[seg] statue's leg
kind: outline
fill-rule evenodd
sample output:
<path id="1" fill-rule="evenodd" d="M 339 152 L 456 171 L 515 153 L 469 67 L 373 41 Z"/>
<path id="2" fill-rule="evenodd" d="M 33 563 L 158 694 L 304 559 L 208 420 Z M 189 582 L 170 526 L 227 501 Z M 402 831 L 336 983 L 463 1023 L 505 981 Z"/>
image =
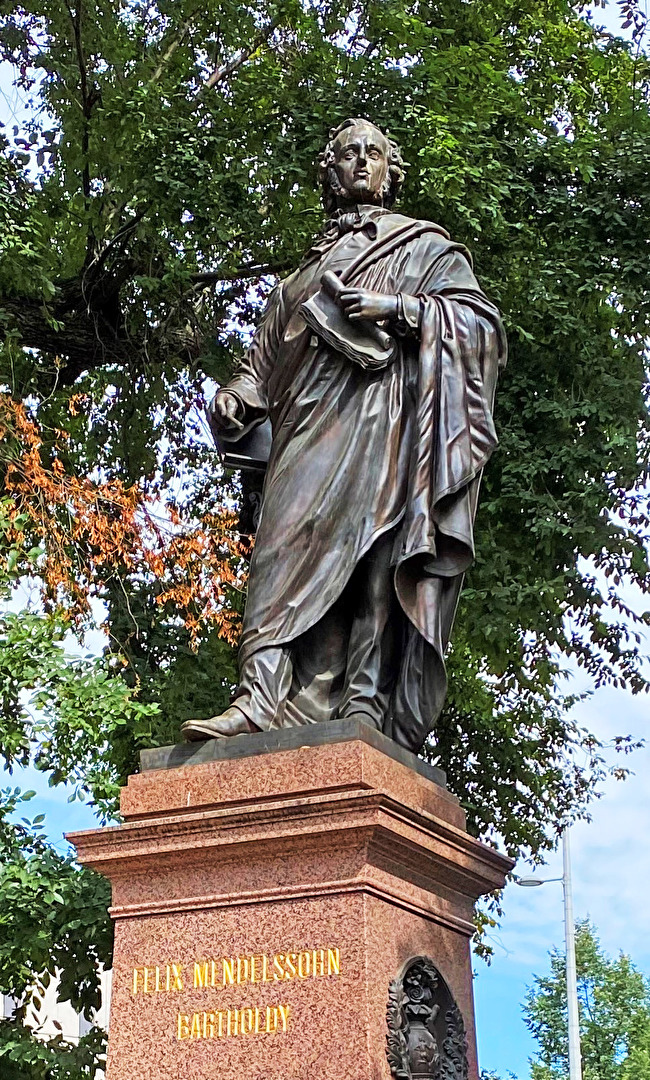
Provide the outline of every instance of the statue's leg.
<path id="1" fill-rule="evenodd" d="M 240 668 L 240 681 L 233 704 L 260 730 L 268 730 L 274 726 L 281 726 L 281 717 L 291 684 L 293 669 L 291 648 L 282 646 L 270 646 L 260 649 L 250 655 Z"/>
<path id="2" fill-rule="evenodd" d="M 433 731 L 446 697 L 447 681 L 444 658 L 462 585 L 463 575 L 452 577 L 422 576 L 412 594 L 418 598 L 413 608 L 414 622 L 405 617 L 405 631 L 400 660 L 400 673 L 397 681 L 390 722 L 384 730 L 394 741 L 415 753 L 419 752 L 429 734 Z M 431 641 L 424 638 L 413 623 L 417 620 L 418 625 L 428 625 Z"/>
<path id="3" fill-rule="evenodd" d="M 279 723 L 291 682 L 292 674 L 291 649 L 271 646 L 259 650 L 250 656 L 241 667 L 239 685 L 235 699 L 224 713 L 206 720 L 186 722 L 182 728 L 184 739 L 193 741 L 232 736 L 266 730 Z"/>
<path id="4" fill-rule="evenodd" d="M 338 714 L 341 718 L 356 716 L 382 731 L 388 713 L 400 665 L 399 661 L 403 630 L 403 616 L 395 592 L 391 565 L 395 533 L 391 531 L 380 538 L 361 561 L 354 574 L 346 595 L 352 607 L 352 618 L 348 648 L 344 686 Z"/>
<path id="5" fill-rule="evenodd" d="M 294 726 L 329 721 L 336 717 L 344 682 L 350 628 L 349 607 L 346 590 L 342 595 L 313 627 L 292 643 L 293 669 L 292 683 L 282 717 L 282 726 Z"/>

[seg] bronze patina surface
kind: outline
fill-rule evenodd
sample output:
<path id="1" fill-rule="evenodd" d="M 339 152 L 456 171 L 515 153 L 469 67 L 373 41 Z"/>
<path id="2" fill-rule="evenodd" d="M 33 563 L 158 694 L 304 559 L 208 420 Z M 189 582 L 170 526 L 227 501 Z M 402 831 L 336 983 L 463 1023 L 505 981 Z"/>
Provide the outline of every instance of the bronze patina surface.
<path id="1" fill-rule="evenodd" d="M 247 356 L 215 398 L 211 422 L 230 438 L 270 420 L 272 436 L 240 648 L 240 683 L 232 706 L 221 716 L 185 724 L 185 737 L 195 740 L 338 719 L 360 719 L 416 753 L 434 726 L 447 692 L 444 659 L 464 574 L 473 559 L 473 524 L 482 470 L 497 442 L 491 413 L 498 370 L 505 363 L 506 345 L 499 314 L 477 283 L 468 251 L 434 223 L 409 218 L 391 209 L 404 176 L 398 147 L 370 122 L 353 118 L 332 132 L 320 165 L 325 207 L 331 217 L 296 271 L 274 289 Z"/>

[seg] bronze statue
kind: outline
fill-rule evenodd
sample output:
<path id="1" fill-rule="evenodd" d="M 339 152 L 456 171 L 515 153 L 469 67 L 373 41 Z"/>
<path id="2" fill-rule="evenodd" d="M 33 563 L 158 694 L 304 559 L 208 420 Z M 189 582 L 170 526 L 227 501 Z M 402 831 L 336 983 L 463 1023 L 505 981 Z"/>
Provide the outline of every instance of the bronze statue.
<path id="1" fill-rule="evenodd" d="M 470 254 L 438 225 L 409 218 L 391 210 L 405 175 L 398 146 L 366 119 L 350 119 L 332 131 L 320 165 L 324 204 L 331 217 L 296 271 L 274 289 L 247 355 L 213 402 L 213 424 L 233 438 L 270 418 L 272 437 L 240 647 L 240 683 L 232 704 L 221 716 L 184 724 L 184 737 L 195 740 L 350 717 L 364 720 L 410 750 L 419 750 L 442 708 L 446 691 L 444 658 L 464 573 L 473 559 L 473 524 L 482 469 L 496 445 L 492 407 L 498 368 L 505 362 L 506 346 L 498 311 L 482 292 L 472 272 Z"/>

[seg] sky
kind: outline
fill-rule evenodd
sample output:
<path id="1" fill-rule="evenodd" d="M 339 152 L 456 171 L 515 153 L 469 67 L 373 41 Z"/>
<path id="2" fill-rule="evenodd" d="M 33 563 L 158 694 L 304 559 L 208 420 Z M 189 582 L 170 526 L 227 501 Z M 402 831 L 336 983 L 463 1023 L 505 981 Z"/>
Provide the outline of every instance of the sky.
<path id="1" fill-rule="evenodd" d="M 575 916 L 592 919 L 605 949 L 615 955 L 620 949 L 630 954 L 638 967 L 650 976 L 650 942 L 645 931 L 648 893 L 650 889 L 650 787 L 647 782 L 650 748 L 643 748 L 629 762 L 635 773 L 624 782 L 609 780 L 602 787 L 602 797 L 592 805 L 592 822 L 575 824 L 571 832 Z M 478 959 L 475 963 L 475 994 L 480 1067 L 494 1070 L 504 1077 L 511 1071 L 520 1080 L 529 1080 L 529 1058 L 536 1048 L 524 1025 L 520 1004 L 535 975 L 548 971 L 548 949 L 563 946 L 562 888 L 560 882 L 550 882 L 539 889 L 525 889 L 510 883 L 504 892 L 504 914 L 500 927 L 488 936 L 495 953 L 490 967 Z M 649 699 L 605 687 L 575 708 L 574 716 L 607 744 L 616 734 L 630 734 L 642 739 L 648 736 Z M 45 813 L 49 836 L 60 851 L 68 850 L 62 833 L 95 826 L 91 810 L 79 802 L 67 803 L 68 793 L 64 788 L 48 789 L 47 778 L 30 769 L 9 777 L 0 774 L 0 787 L 9 783 L 37 790 L 37 797 L 28 804 L 28 816 Z M 21 97 L 13 90 L 6 68 L 0 65 L 0 122 L 13 123 L 22 117 Z M 553 853 L 536 875 L 556 879 L 562 875 L 561 854 Z M 615 31 L 618 26 L 616 6 L 611 4 L 603 11 L 597 10 L 596 21 Z M 582 690 L 586 685 L 578 676 L 570 689 Z M 516 868 L 519 874 L 529 874 L 531 869 L 523 865 Z"/>
<path id="2" fill-rule="evenodd" d="M 645 929 L 647 918 L 647 896 L 650 889 L 650 791 L 647 780 L 650 764 L 650 749 L 645 747 L 628 760 L 635 773 L 625 781 L 610 780 L 602 787 L 602 797 L 591 805 L 592 822 L 575 824 L 570 831 L 575 918 L 592 920 L 605 950 L 614 956 L 621 950 L 631 955 L 636 965 L 650 977 L 650 945 Z M 548 949 L 555 946 L 564 948 L 563 900 L 561 882 L 551 882 L 533 890 L 509 884 L 504 892 L 504 915 L 499 929 L 490 935 L 495 956 L 490 967 L 475 960 L 475 992 L 480 1065 L 504 1075 L 509 1069 L 521 1080 L 529 1078 L 528 1060 L 536 1047 L 525 1026 L 520 1005 L 535 975 L 548 973 Z M 601 689 L 574 710 L 575 718 L 605 742 L 621 732 L 647 739 L 650 702 L 648 697 L 635 697 L 624 691 Z M 552 853 L 544 867 L 533 871 L 523 863 L 516 867 L 516 873 L 556 879 L 562 876 L 562 852 Z"/>

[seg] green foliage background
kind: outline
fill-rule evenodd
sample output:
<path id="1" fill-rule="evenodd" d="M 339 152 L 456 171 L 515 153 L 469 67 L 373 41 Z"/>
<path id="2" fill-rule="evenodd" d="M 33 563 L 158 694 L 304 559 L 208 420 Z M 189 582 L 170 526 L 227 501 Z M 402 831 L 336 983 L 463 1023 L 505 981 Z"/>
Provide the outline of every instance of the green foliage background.
<path id="1" fill-rule="evenodd" d="M 583 1080 L 645 1080 L 650 1062 L 650 985 L 628 956 L 622 953 L 613 959 L 604 953 L 592 926 L 586 921 L 576 926 L 576 965 L 577 969 Z M 549 975 L 538 977 L 526 998 L 524 1013 L 526 1024 L 540 1046 L 531 1066 L 531 1080 L 562 1080 L 569 1075 L 568 1068 L 566 961 L 562 953 L 554 950 L 551 954 L 551 969 Z"/>
<path id="2" fill-rule="evenodd" d="M 404 212 L 438 221 L 473 251 L 479 279 L 505 314 L 511 358 L 500 387 L 497 416 L 501 447 L 486 473 L 477 526 L 477 559 L 464 592 L 451 654 L 449 700 L 428 756 L 442 764 L 476 834 L 502 837 L 510 853 L 543 851 L 564 819 L 581 813 L 607 767 L 602 746 L 574 722 L 557 676 L 570 660 L 583 666 L 594 681 L 644 691 L 638 635 L 648 617 L 626 609 L 624 583 L 647 589 L 647 417 L 644 361 L 649 319 L 647 264 L 650 229 L 650 129 L 647 58 L 639 46 L 598 31 L 583 9 L 564 0 L 397 0 L 140 2 L 136 0 L 36 0 L 25 7 L 0 5 L 0 49 L 32 106 L 26 126 L 0 132 L 0 383 L 49 433 L 59 426 L 71 431 L 66 468 L 80 476 L 118 476 L 155 492 L 171 489 L 194 517 L 237 488 L 221 474 L 201 416 L 205 381 L 225 378 L 273 281 L 296 264 L 322 222 L 314 166 L 330 126 L 351 114 L 371 117 L 399 141 L 410 166 L 402 202 Z M 218 713 L 235 679 L 233 653 L 213 634 L 205 634 L 195 654 L 172 611 L 157 606 L 150 581 L 113 577 L 96 585 L 106 609 L 110 642 L 106 657 L 65 664 L 61 616 L 31 612 L 4 616 L 0 630 L 0 740 L 7 765 L 33 761 L 57 783 L 68 778 L 107 815 L 141 745 L 173 741 L 184 718 Z M 7 857 L 0 880 L 0 969 L 0 991 L 31 997 L 55 957 L 71 973 L 85 941 L 94 959 L 105 959 L 102 884 L 53 856 L 39 832 L 14 824 L 17 795 L 10 789 L 1 822 Z M 36 1046 L 21 1018 L 0 1025 L 0 1057 L 21 1077 L 79 1077 L 98 1047 Z M 12 938 L 23 917 L 15 886 L 18 871 L 44 893 L 61 878 L 43 946 L 41 921 Z M 8 587 L 30 552 L 34 577 L 39 565 L 27 521 L 21 554 L 2 546 Z M 89 1010 L 96 987 L 91 974 L 78 991 L 64 977 L 62 993 Z M 70 925 L 77 888 L 92 919 L 86 929 Z M 71 418 L 67 402 L 72 393 L 86 395 L 84 409 Z"/>
<path id="3" fill-rule="evenodd" d="M 646 1080 L 650 1063 L 650 984 L 628 955 L 609 956 L 603 951 L 595 929 L 587 920 L 576 924 L 575 944 L 582 1074 L 584 1080 Z M 536 977 L 525 998 L 523 1009 L 525 1023 L 539 1046 L 530 1062 L 530 1080 L 569 1080 L 568 1019 L 566 984 L 566 955 L 554 948 L 550 954 L 550 972 Z M 495 1072 L 482 1071 L 480 1080 L 503 1080 Z M 514 1073 L 508 1072 L 508 1080 L 518 1080 Z"/>

